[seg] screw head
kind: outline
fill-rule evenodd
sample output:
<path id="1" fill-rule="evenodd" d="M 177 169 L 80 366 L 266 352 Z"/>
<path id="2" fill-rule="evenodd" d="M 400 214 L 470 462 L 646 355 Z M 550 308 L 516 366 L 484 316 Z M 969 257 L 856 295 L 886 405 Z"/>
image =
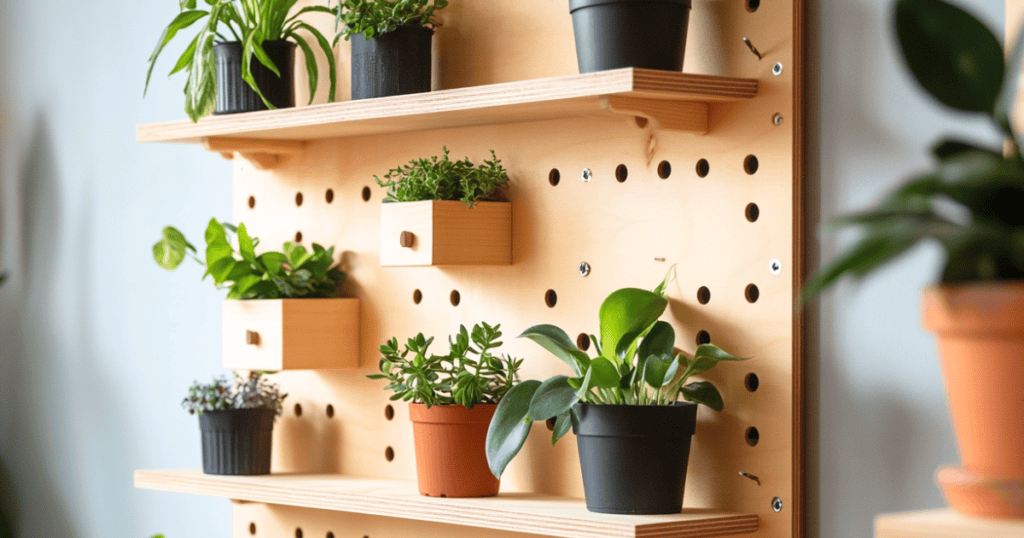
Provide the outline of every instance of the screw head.
<path id="1" fill-rule="evenodd" d="M 783 72 L 783 64 L 779 62 L 779 63 L 774 64 L 773 68 L 772 69 L 772 73 L 776 76 L 780 76 Z"/>
<path id="2" fill-rule="evenodd" d="M 776 512 L 781 512 L 783 507 L 783 503 L 781 499 L 779 497 L 775 497 L 772 501 L 772 509 Z"/>
<path id="3" fill-rule="evenodd" d="M 586 182 L 590 182 L 592 178 L 592 171 L 589 169 L 584 169 L 581 173 L 581 181 Z"/>
<path id="4" fill-rule="evenodd" d="M 776 275 L 781 274 L 782 270 L 782 263 L 779 259 L 774 259 L 770 262 L 769 267 L 771 274 Z"/>
<path id="5" fill-rule="evenodd" d="M 783 116 L 780 114 L 775 114 L 772 121 L 774 125 L 778 126 L 782 124 L 784 120 Z"/>
<path id="6" fill-rule="evenodd" d="M 581 262 L 578 267 L 579 274 L 585 277 L 589 275 L 591 271 L 591 266 L 586 262 Z"/>

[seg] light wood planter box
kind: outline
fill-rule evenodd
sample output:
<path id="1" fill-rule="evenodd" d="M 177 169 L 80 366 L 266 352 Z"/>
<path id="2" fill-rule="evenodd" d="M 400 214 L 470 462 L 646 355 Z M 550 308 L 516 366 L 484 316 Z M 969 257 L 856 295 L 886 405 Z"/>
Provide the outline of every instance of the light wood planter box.
<path id="1" fill-rule="evenodd" d="M 360 331 L 359 315 L 360 300 L 351 298 L 334 299 L 226 300 L 223 306 L 223 363 L 225 367 L 235 369 L 281 370 L 310 369 L 355 369 L 359 367 Z"/>
<path id="2" fill-rule="evenodd" d="M 480 202 L 472 209 L 459 201 L 421 201 L 423 202 L 382 203 L 381 232 L 381 266 L 506 266 L 512 264 L 512 208 L 509 202 Z"/>

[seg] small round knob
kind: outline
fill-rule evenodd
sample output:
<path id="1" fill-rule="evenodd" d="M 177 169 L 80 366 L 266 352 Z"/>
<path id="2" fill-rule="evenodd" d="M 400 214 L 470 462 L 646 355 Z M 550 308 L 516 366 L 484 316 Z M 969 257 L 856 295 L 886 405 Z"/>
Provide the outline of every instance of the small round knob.
<path id="1" fill-rule="evenodd" d="M 404 248 L 412 248 L 415 238 L 415 234 L 411 232 L 407 231 L 403 231 L 400 236 L 400 245 Z"/>
<path id="2" fill-rule="evenodd" d="M 246 343 L 249 345 L 259 345 L 260 339 L 259 333 L 255 331 L 247 330 L 246 333 Z"/>

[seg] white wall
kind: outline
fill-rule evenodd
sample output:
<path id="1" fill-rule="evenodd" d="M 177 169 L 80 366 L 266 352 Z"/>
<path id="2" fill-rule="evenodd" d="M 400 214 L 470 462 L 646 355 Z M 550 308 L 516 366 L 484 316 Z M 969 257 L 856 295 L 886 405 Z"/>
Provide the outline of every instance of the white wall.
<path id="1" fill-rule="evenodd" d="M 133 469 L 195 466 L 200 456 L 196 421 L 175 405 L 190 381 L 219 373 L 219 296 L 209 285 L 199 285 L 197 267 L 166 274 L 150 261 L 149 249 L 164 224 L 175 224 L 198 239 L 209 216 L 230 217 L 230 167 L 224 160 L 186 146 L 134 144 L 136 123 L 182 116 L 181 78 L 168 82 L 164 74 L 183 44 L 172 47 L 156 75 L 147 100 L 141 99 L 145 60 L 162 27 L 176 13 L 176 2 L 0 0 L 0 267 L 12 272 L 0 293 L 0 451 L 7 470 L 0 474 L 3 504 L 16 503 L 19 537 L 134 538 L 165 531 L 170 538 L 230 536 L 228 501 L 133 490 Z M 846 285 L 826 297 L 821 310 L 821 360 L 817 366 L 820 432 L 812 451 L 818 451 L 821 537 L 868 536 L 876 513 L 942 505 L 931 475 L 938 465 L 957 461 L 931 337 L 920 331 L 917 302 L 920 287 L 935 277 L 940 253 L 925 248 L 858 287 Z M 995 141 L 987 126 L 965 122 L 937 109 L 914 88 L 900 64 L 889 26 L 889 0 L 811 0 L 811 26 L 820 28 L 821 47 L 810 66 L 820 68 L 820 161 L 811 168 L 821 179 L 821 212 L 825 218 L 870 204 L 906 174 L 928 165 L 924 149 L 942 133 L 955 132 Z M 995 26 L 1002 27 L 1002 1 L 964 1 Z M 835 255 L 840 237 L 823 238 L 823 256 Z"/>

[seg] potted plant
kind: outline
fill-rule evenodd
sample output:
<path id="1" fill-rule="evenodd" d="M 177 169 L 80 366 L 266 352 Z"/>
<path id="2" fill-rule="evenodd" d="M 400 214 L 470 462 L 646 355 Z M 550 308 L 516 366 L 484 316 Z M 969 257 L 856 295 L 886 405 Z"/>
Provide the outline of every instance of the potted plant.
<path id="1" fill-rule="evenodd" d="M 569 0 L 569 7 L 572 19 L 580 74 L 611 69 L 630 67 L 676 71 L 682 70 L 691 4 L 691 0 Z"/>
<path id="2" fill-rule="evenodd" d="M 861 227 L 864 238 L 806 283 L 805 299 L 812 298 L 845 276 L 863 277 L 925 240 L 937 240 L 947 256 L 937 285 L 926 288 L 923 295 L 924 325 L 937 334 L 952 419 L 963 467 L 940 469 L 936 477 L 952 509 L 975 516 L 1024 517 L 1024 421 L 1020 420 L 1024 402 L 1021 381 L 1024 377 L 1024 230 L 1024 159 L 1016 142 L 1004 150 L 948 138 L 934 145 L 935 169 L 914 177 L 890 194 L 876 209 L 838 219 L 836 225 Z M 921 86 L 940 103 L 952 109 L 987 117 L 1008 141 L 1018 141 L 1010 122 L 1011 107 L 1016 101 L 1019 68 L 1024 60 L 1024 31 L 1020 35 L 1007 64 L 998 38 L 981 22 L 961 9 L 940 0 L 898 0 L 895 11 L 895 27 L 906 63 Z"/>
<path id="3" fill-rule="evenodd" d="M 419 492 L 424 495 L 435 497 L 473 497 L 492 496 L 498 494 L 500 482 L 489 470 L 485 449 L 487 430 L 497 404 L 515 383 L 522 360 L 491 354 L 502 345 L 500 326 L 483 323 L 474 326 L 471 334 L 463 325 L 453 339 L 449 337 L 450 349 L 447 355 L 435 355 L 428 353 L 434 337 L 426 339 L 422 333 L 408 340 L 403 351 L 395 337 L 381 347 L 380 374 L 370 375 L 370 379 L 386 379 L 390 382 L 385 389 L 395 391 L 390 400 L 408 401 L 413 427 Z"/>
<path id="4" fill-rule="evenodd" d="M 432 42 L 434 30 L 441 25 L 434 14 L 448 5 L 448 0 L 341 0 L 337 13 L 337 22 L 341 29 L 340 37 L 351 41 L 351 96 L 352 100 L 426 92 L 431 90 Z"/>
<path id="5" fill-rule="evenodd" d="M 307 13 L 336 14 L 335 9 L 320 5 L 306 6 L 288 15 L 297 0 L 207 0 L 208 9 L 196 9 L 197 0 L 180 0 L 181 11 L 163 32 L 150 58 L 146 81 L 147 89 L 157 58 L 178 32 L 202 20 L 200 31 L 177 61 L 170 75 L 186 70 L 185 111 L 194 122 L 211 113 L 223 114 L 291 107 L 295 106 L 294 91 L 294 60 L 296 44 L 303 52 L 309 80 L 310 104 L 315 96 L 319 72 L 312 47 L 300 29 L 312 36 L 326 56 L 329 65 L 330 87 L 328 101 L 334 101 L 336 78 L 336 66 L 332 46 L 322 33 L 300 18 Z M 229 40 L 225 34 L 230 34 L 235 40 Z"/>
<path id="6" fill-rule="evenodd" d="M 414 159 L 406 165 L 390 170 L 383 178 L 374 176 L 379 185 L 388 189 L 382 208 L 381 266 L 466 265 L 510 265 L 512 258 L 512 217 L 511 204 L 505 201 L 504 190 L 510 182 L 507 172 L 492 150 L 492 158 L 477 166 L 467 158 L 460 161 L 450 161 L 448 148 L 444 147 L 442 158 Z"/>
<path id="7" fill-rule="evenodd" d="M 334 247 L 326 249 L 314 242 L 311 252 L 299 245 L 286 241 L 282 252 L 268 251 L 257 255 L 258 238 L 250 237 L 244 224 L 234 226 L 211 219 L 206 230 L 205 261 L 199 258 L 195 247 L 174 227 L 165 227 L 162 238 L 153 247 L 153 257 L 159 266 L 174 271 L 188 256 L 207 268 L 202 279 L 211 276 L 216 287 L 228 291 L 223 310 L 224 336 L 224 366 L 231 368 L 275 370 L 284 369 L 353 369 L 359 367 L 359 299 L 340 297 L 339 286 L 346 276 L 334 262 Z M 237 234 L 238 250 L 233 245 L 234 239 L 228 233 Z"/>
<path id="8" fill-rule="evenodd" d="M 181 405 L 192 414 L 198 414 L 202 439 L 203 469 L 205 474 L 228 475 L 263 475 L 270 474 L 272 435 L 275 418 L 282 413 L 282 402 L 287 395 L 281 394 L 277 385 L 262 377 L 263 372 L 253 371 L 246 379 L 236 374 L 234 383 L 230 384 L 225 378 L 215 378 L 211 384 L 193 383 Z"/>
<path id="9" fill-rule="evenodd" d="M 674 350 L 675 335 L 671 324 L 657 320 L 667 308 L 666 280 L 653 291 L 631 288 L 619 289 L 607 297 L 600 308 L 600 339 L 591 335 L 598 355 L 592 358 L 578 348 L 561 328 L 543 324 L 528 329 L 522 334 L 554 354 L 572 369 L 573 376 L 559 375 L 544 381 L 526 380 L 511 388 L 498 406 L 487 434 L 487 456 L 491 470 L 497 478 L 523 446 L 533 422 L 553 420 L 553 444 L 571 429 L 576 433 L 587 507 L 591 512 L 629 514 L 664 514 L 681 512 L 691 437 L 695 433 L 697 402 L 720 412 L 725 405 L 715 385 L 705 381 L 687 383 L 691 377 L 713 368 L 720 361 L 741 360 L 710 344 L 700 345 L 691 360 Z M 688 401 L 677 402 L 679 395 Z"/>

